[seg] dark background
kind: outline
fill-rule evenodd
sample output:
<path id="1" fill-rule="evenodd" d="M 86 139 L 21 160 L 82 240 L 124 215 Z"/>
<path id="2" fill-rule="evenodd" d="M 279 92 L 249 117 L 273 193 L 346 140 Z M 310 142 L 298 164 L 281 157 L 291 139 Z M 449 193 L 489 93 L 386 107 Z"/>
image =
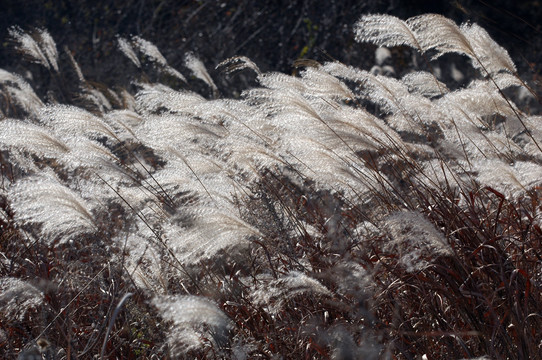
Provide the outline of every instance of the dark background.
<path id="1" fill-rule="evenodd" d="M 20 56 L 15 53 L 8 39 L 7 29 L 15 24 L 26 30 L 38 27 L 47 29 L 56 41 L 60 54 L 66 45 L 81 66 L 87 79 L 108 84 L 121 84 L 128 80 L 122 77 L 127 67 L 132 66 L 117 49 L 115 36 L 138 35 L 156 44 L 172 66 L 187 75 L 182 65 L 186 51 L 192 51 L 202 59 L 214 77 L 213 69 L 222 60 L 235 55 L 247 55 L 264 71 L 280 71 L 289 73 L 293 71 L 292 62 L 302 57 L 323 61 L 333 58 L 354 66 L 366 68 L 374 64 L 372 48 L 355 43 L 351 27 L 364 13 L 388 13 L 403 19 L 428 12 L 440 13 L 458 22 L 473 21 L 484 27 L 497 42 L 509 50 L 521 73 L 528 73 L 533 79 L 540 72 L 542 1 L 469 0 L 449 1 L 423 0 L 413 1 L 384 0 L 346 1 L 328 0 L 258 1 L 250 0 L 228 1 L 118 0 L 0 0 L 0 68 L 21 72 Z M 40 82 L 40 74 L 36 74 L 34 81 Z"/>

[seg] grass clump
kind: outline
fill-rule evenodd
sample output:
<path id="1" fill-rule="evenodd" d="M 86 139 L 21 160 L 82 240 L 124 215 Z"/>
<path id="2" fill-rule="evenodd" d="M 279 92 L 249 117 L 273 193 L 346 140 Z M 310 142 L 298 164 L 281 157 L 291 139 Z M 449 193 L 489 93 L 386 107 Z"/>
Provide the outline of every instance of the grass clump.
<path id="1" fill-rule="evenodd" d="M 531 92 L 506 52 L 475 24 L 458 25 L 438 15 L 422 15 L 404 21 L 387 15 L 363 16 L 355 27 L 357 39 L 388 47 L 412 47 L 422 68 L 383 72 L 363 70 L 337 62 L 304 62 L 297 76 L 263 72 L 244 56 L 226 60 L 221 67 L 255 72 L 259 86 L 245 91 L 239 99 L 223 99 L 201 60 L 189 53 L 185 65 L 210 88 L 209 98 L 183 89 L 188 78 L 170 66 L 155 46 L 142 38 L 119 39 L 119 51 L 141 70 L 132 89 L 114 89 L 87 81 L 72 56 L 65 59 L 76 73 L 79 89 L 77 96 L 64 91 L 48 100 L 39 99 L 20 76 L 1 71 L 2 109 L 0 147 L 2 151 L 0 301 L 3 306 L 0 336 L 3 357 L 39 352 L 55 358 L 276 358 L 457 359 L 466 358 L 525 359 L 541 356 L 541 275 L 540 180 L 542 157 L 538 118 L 515 104 L 509 94 L 519 87 Z M 24 56 L 48 69 L 59 84 L 65 81 L 62 60 L 45 29 L 29 35 L 16 28 L 10 34 Z M 451 52 L 470 60 L 472 79 L 464 86 L 446 82 L 436 69 Z"/>

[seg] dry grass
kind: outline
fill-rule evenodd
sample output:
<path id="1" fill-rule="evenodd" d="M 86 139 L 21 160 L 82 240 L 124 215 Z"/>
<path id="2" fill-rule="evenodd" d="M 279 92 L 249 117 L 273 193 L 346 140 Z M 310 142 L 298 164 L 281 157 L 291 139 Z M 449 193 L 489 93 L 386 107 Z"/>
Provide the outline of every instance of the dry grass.
<path id="1" fill-rule="evenodd" d="M 155 66 L 153 73 L 138 74 L 135 94 L 88 82 L 78 69 L 79 95 L 60 93 L 65 106 L 39 99 L 19 76 L 1 73 L 1 112 L 13 119 L 0 119 L 0 161 L 3 169 L 0 196 L 0 354 L 7 358 L 41 352 L 52 358 L 246 358 L 419 359 L 460 359 L 464 358 L 525 359 L 542 357 L 541 233 L 540 222 L 542 135 L 535 126 L 540 119 L 521 110 L 508 94 L 520 86 L 528 89 L 504 49 L 493 43 L 484 30 L 474 25 L 458 26 L 438 15 L 402 20 L 379 15 L 363 18 L 356 27 L 358 38 L 382 45 L 407 45 L 420 52 L 419 63 L 433 59 L 426 70 L 435 69 L 449 52 L 460 52 L 472 61 L 473 81 L 462 87 L 446 84 L 428 71 L 397 78 L 376 74 L 337 63 L 311 64 L 297 76 L 263 74 L 246 59 L 230 70 L 254 70 L 262 87 L 248 90 L 240 99 L 212 99 L 164 85 L 158 80 L 185 79 L 153 46 L 141 38 L 120 41 L 121 50 L 134 64 Z M 65 81 L 62 61 L 44 30 L 29 35 L 14 29 L 12 35 L 27 58 L 48 68 L 57 83 Z M 186 58 L 193 73 L 208 84 L 214 98 L 219 91 L 200 61 L 191 54 Z M 435 38 L 424 23 L 443 33 Z"/>

